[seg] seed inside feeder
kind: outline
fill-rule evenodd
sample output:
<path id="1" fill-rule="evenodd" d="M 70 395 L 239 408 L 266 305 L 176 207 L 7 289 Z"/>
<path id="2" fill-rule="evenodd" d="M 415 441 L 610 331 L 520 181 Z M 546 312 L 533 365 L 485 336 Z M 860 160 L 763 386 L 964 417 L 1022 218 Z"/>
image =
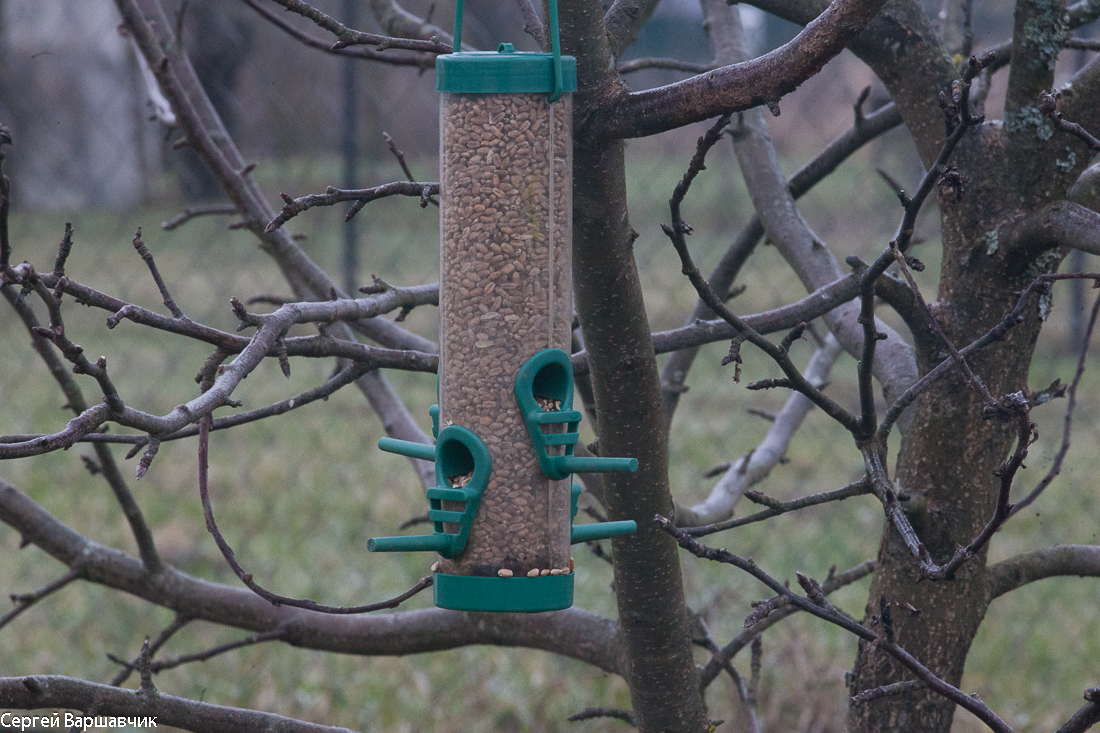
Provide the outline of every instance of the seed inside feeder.
<path id="1" fill-rule="evenodd" d="M 473 471 L 463 475 L 457 475 L 449 477 L 448 480 L 453 488 L 463 488 L 469 483 L 473 476 Z"/>
<path id="2" fill-rule="evenodd" d="M 561 402 L 560 400 L 541 397 L 536 396 L 535 399 L 536 403 L 543 410 L 552 412 L 555 411 L 560 411 L 561 407 Z"/>
<path id="3" fill-rule="evenodd" d="M 516 374 L 526 361 L 544 348 L 570 349 L 573 299 L 571 283 L 572 179 L 571 102 L 568 95 L 550 105 L 546 93 L 444 93 L 441 107 L 440 356 L 440 425 L 451 423 L 472 429 L 486 444 L 493 466 L 464 553 L 442 563 L 447 574 L 489 576 L 505 565 L 524 577 L 534 568 L 561 567 L 568 563 L 569 541 L 570 482 L 550 479 L 543 473 L 514 395 Z M 548 399 L 539 406 L 546 411 L 561 411 L 561 404 Z M 443 501 L 443 510 L 461 510 L 461 504 Z M 452 486 L 463 486 L 450 477 Z"/>

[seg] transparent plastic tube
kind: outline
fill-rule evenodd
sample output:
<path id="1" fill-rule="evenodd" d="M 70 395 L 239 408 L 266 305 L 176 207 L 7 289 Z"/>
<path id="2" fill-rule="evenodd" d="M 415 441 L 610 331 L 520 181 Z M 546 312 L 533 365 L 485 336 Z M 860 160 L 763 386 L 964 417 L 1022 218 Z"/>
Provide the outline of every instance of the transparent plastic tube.
<path id="1" fill-rule="evenodd" d="M 545 347 L 570 351 L 572 312 L 571 260 L 572 168 L 571 93 L 550 105 L 545 94 L 443 94 L 441 109 L 440 427 L 453 424 L 469 428 L 485 442 L 492 458 L 492 473 L 464 553 L 452 560 L 442 560 L 442 573 L 485 576 L 546 574 L 569 569 L 570 481 L 551 481 L 542 472 L 514 396 L 515 377 L 525 361 Z"/>

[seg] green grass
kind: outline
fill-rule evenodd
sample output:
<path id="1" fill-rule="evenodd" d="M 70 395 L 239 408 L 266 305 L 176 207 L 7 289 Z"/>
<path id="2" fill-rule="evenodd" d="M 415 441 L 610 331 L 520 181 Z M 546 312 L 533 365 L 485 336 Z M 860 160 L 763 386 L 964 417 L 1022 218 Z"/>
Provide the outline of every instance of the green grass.
<path id="1" fill-rule="evenodd" d="M 292 414 L 218 434 L 212 442 L 212 491 L 219 522 L 243 563 L 260 583 L 278 592 L 335 604 L 358 604 L 393 596 L 427 572 L 428 555 L 366 556 L 365 541 L 424 511 L 422 494 L 404 460 L 373 448 L 383 429 L 361 396 L 351 388 Z M 163 692 L 372 731 L 595 731 L 623 727 L 606 721 L 567 724 L 566 716 L 590 705 L 629 707 L 623 680 L 545 653 L 519 649 L 475 648 L 401 658 L 358 658 L 264 644 L 163 673 L 155 681 Z M 159 311 L 160 297 L 129 242 L 139 223 L 177 302 L 191 318 L 228 330 L 236 328 L 227 298 L 289 293 L 277 270 L 246 232 L 225 231 L 225 219 L 199 219 L 172 233 L 159 230 L 176 209 L 167 203 L 127 214 L 72 212 L 77 242 L 67 270 L 76 280 Z M 1079 707 L 1082 689 L 1097 684 L 1100 633 L 1092 621 L 1100 596 L 1097 580 L 1041 582 L 994 602 L 972 652 L 964 684 L 1021 730 L 1042 729 Z M 106 681 L 116 670 L 106 653 L 129 657 L 171 620 L 171 613 L 113 591 L 82 583 L 63 590 L 1 630 L 0 669 L 4 674 L 55 673 Z M 748 349 L 742 385 L 718 365 L 727 345 L 704 348 L 688 381 L 671 442 L 671 479 L 677 498 L 688 504 L 706 497 L 712 484 L 701 473 L 752 449 L 769 426 L 745 409 L 777 410 L 787 396 L 776 391 L 749 394 L 743 384 L 776 372 L 758 352 Z M 854 639 L 811 618 L 794 618 L 766 633 L 761 712 L 772 730 L 841 730 L 844 711 L 843 673 L 855 659 Z M 751 557 L 779 578 L 847 568 L 875 554 L 883 519 L 872 499 L 857 498 L 713 537 L 710 542 Z M 161 415 L 197 393 L 193 379 L 208 349 L 125 322 L 110 332 L 104 314 L 69 303 L 65 309 L 67 334 L 95 357 L 103 353 L 123 397 L 135 407 Z M 1094 481 L 1100 462 L 1093 447 L 1100 435 L 1099 377 L 1086 373 L 1071 462 L 1040 503 L 997 536 L 991 551 L 994 560 L 1053 543 L 1098 543 Z M 696 300 L 657 224 L 667 218 L 667 200 L 694 143 L 672 155 L 640 144 L 631 147 L 631 210 L 650 323 L 660 329 L 679 326 Z M 204 579 L 237 584 L 204 529 L 196 488 L 195 441 L 164 444 L 147 477 L 131 485 L 169 562 Z M 68 452 L 4 463 L 1 474 L 79 532 L 134 554 L 135 546 L 104 483 L 86 472 L 79 457 L 92 451 L 81 445 Z M 897 212 L 883 203 L 871 156 L 859 157 L 807 203 L 807 217 L 840 256 L 872 257 L 888 238 Z M 421 211 L 414 199 L 373 203 L 361 216 L 363 270 L 402 285 L 434 280 L 438 272 L 435 210 Z M 0 318 L 0 434 L 58 430 L 68 418 L 62 399 L 36 360 L 20 323 L 10 313 Z M 782 500 L 837 487 L 859 476 L 860 458 L 842 432 L 814 412 L 788 457 L 760 489 Z M 718 153 L 685 205 L 685 218 L 696 228 L 691 244 L 704 268 L 715 262 L 749 212 L 727 150 Z M 720 644 L 736 633 L 764 589 L 742 573 L 684 556 L 688 600 L 705 618 Z M 739 313 L 758 311 L 798 297 L 799 287 L 773 248 L 763 247 L 742 279 L 749 290 L 734 302 Z M 57 577 L 63 568 L 0 527 L 0 591 L 27 592 Z M 332 364 L 295 360 L 289 381 L 267 363 L 239 388 L 246 410 L 288 397 L 325 380 Z M 50 270 L 64 216 L 16 213 L 11 224 L 16 257 Z M 342 209 L 317 209 L 291 222 L 311 256 L 334 273 L 340 260 Z M 1056 296 L 1053 321 L 1040 346 L 1031 386 L 1072 377 L 1073 359 L 1061 350 L 1068 298 Z M 615 613 L 609 566 L 578 547 L 578 605 L 609 616 Z M 295 195 L 324 188 L 332 165 L 282 169 L 269 163 L 256 171 L 269 193 L 282 188 Z M 1062 401 L 1036 410 L 1041 434 L 1022 488 L 1041 477 L 1060 438 Z M 196 651 L 243 636 L 241 632 L 195 622 L 170 642 L 166 656 Z M 435 384 L 427 375 L 389 375 L 424 427 Z M 854 405 L 854 360 L 840 359 L 829 391 L 844 404 Z M 731 688 L 721 679 L 709 691 L 712 717 L 736 720 Z M 867 589 L 867 580 L 836 594 L 838 605 L 861 617 Z M 419 309 L 407 325 L 430 337 L 437 325 L 432 309 Z M 919 277 L 927 295 L 934 292 L 937 270 L 932 240 L 922 252 L 931 267 Z M 801 342 L 792 353 L 803 364 L 813 348 Z M 91 379 L 79 378 L 90 401 L 96 398 Z M 959 730 L 976 730 L 975 722 L 959 714 Z M 408 602 L 408 609 L 427 606 L 427 594 Z M 844 218 L 831 213 L 843 202 L 852 213 Z"/>

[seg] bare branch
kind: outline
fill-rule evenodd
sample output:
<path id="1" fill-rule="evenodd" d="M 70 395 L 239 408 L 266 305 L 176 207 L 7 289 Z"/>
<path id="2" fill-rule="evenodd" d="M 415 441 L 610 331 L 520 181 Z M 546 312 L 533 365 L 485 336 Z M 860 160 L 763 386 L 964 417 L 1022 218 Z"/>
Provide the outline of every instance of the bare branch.
<path id="1" fill-rule="evenodd" d="M 1054 248 L 1078 249 L 1093 254 L 1100 254 L 1100 213 L 1079 204 L 1068 201 L 1056 201 L 1005 224 L 998 232 L 998 240 L 1005 253 L 1009 270 L 1018 275 L 1039 255 Z"/>
<path id="2" fill-rule="evenodd" d="M 165 283 L 156 266 L 155 261 L 147 245 L 142 241 L 140 225 L 132 242 L 135 249 L 146 264 L 162 296 L 163 302 L 176 319 L 187 319 L 182 311 L 172 298 Z"/>
<path id="3" fill-rule="evenodd" d="M 746 492 L 746 497 L 769 506 L 766 510 L 748 516 L 728 520 L 704 526 L 688 527 L 683 530 L 695 538 L 761 521 L 795 510 L 872 493 L 870 484 L 865 478 L 838 489 L 784 502 L 772 500 L 764 501 L 764 497 L 753 492 Z"/>
<path id="4" fill-rule="evenodd" d="M 853 704 L 860 705 L 885 697 L 891 697 L 904 695 L 914 691 L 926 689 L 925 682 L 918 680 L 909 680 L 890 684 L 866 690 L 852 697 L 851 700 Z"/>
<path id="5" fill-rule="evenodd" d="M 1081 347 L 1081 351 L 1075 375 L 1068 389 L 1068 400 L 1064 419 L 1063 440 L 1048 472 L 1030 493 L 1010 508 L 1009 516 L 1015 515 L 1034 502 L 1059 474 L 1065 457 L 1070 449 L 1073 415 L 1077 399 L 1077 389 L 1084 372 L 1086 358 L 1100 307 L 1100 296 L 1099 294 L 1093 306 Z"/>
<path id="6" fill-rule="evenodd" d="M 59 578 L 47 584 L 41 588 L 31 593 L 21 594 L 11 594 L 10 598 L 16 607 L 0 617 L 0 628 L 4 627 L 22 613 L 40 600 L 65 587 L 81 576 L 78 571 L 70 570 Z"/>
<path id="7" fill-rule="evenodd" d="M 1088 545 L 1058 545 L 1022 554 L 996 564 L 987 569 L 989 581 L 989 599 L 994 599 L 1032 582 L 1052 577 L 1074 576 L 1081 577 L 1100 577 L 1100 546 Z"/>
<path id="8" fill-rule="evenodd" d="M 289 220 L 308 209 L 318 206 L 328 206 L 347 201 L 355 201 L 358 207 L 350 210 L 346 216 L 345 221 L 349 220 L 368 202 L 382 198 L 397 195 L 421 197 L 439 195 L 439 184 L 434 182 L 428 183 L 409 181 L 398 181 L 366 189 L 343 190 L 329 187 L 325 194 L 312 194 L 295 199 L 283 193 L 284 206 L 281 212 L 267 224 L 264 231 L 269 233 L 278 230 Z"/>
<path id="9" fill-rule="evenodd" d="M 396 66 L 411 66 L 423 69 L 433 68 L 436 53 L 416 52 L 410 54 L 381 52 L 369 47 L 334 48 L 331 44 L 317 39 L 301 31 L 263 6 L 259 0 L 243 0 L 253 9 L 271 23 L 306 46 L 334 55 L 377 61 Z"/>
<path id="10" fill-rule="evenodd" d="M 685 532 L 677 528 L 665 518 L 657 514 L 655 521 L 659 527 L 675 538 L 680 546 L 698 557 L 732 565 L 748 573 L 771 589 L 777 595 L 785 597 L 789 603 L 817 617 L 830 622 L 865 640 L 877 643 L 879 648 L 889 654 L 911 671 L 932 690 L 971 712 L 993 730 L 999 733 L 1012 733 L 1012 729 L 979 699 L 964 693 L 938 677 L 911 655 L 892 641 L 877 634 L 853 619 L 834 610 L 823 598 L 815 603 L 813 596 L 822 593 L 816 581 L 806 580 L 815 590 L 809 598 L 795 594 L 784 584 L 773 578 L 750 560 L 744 559 L 723 549 L 711 548 L 701 544 Z"/>
<path id="11" fill-rule="evenodd" d="M 531 0 L 515 0 L 516 4 L 522 15 L 524 20 L 524 31 L 531 35 L 540 48 L 544 48 L 548 45 L 543 24 L 538 12 L 535 8 Z"/>
<path id="12" fill-rule="evenodd" d="M 208 459 L 209 431 L 212 418 L 208 414 L 201 417 L 198 452 L 199 491 L 207 528 L 229 566 L 245 585 L 256 594 L 276 606 L 290 606 L 327 614 L 358 614 L 395 608 L 424 589 L 433 585 L 434 575 L 423 576 L 411 589 L 396 597 L 382 602 L 351 607 L 331 606 L 317 603 L 308 599 L 297 599 L 270 592 L 254 581 L 253 576 L 244 569 L 236 559 L 235 554 L 217 526 L 210 501 L 208 481 Z M 210 389 L 214 384 L 204 381 L 203 390 Z"/>
<path id="13" fill-rule="evenodd" d="M 791 195 L 796 200 L 830 174 L 849 156 L 865 144 L 901 124 L 901 118 L 894 104 L 889 104 L 867 116 L 858 115 L 854 126 L 832 142 L 818 155 L 793 175 L 787 185 Z M 764 227 L 758 215 L 754 215 L 752 220 L 742 229 L 707 280 L 718 294 L 727 292 L 745 262 L 764 235 Z M 663 398 L 666 426 L 670 425 L 681 391 L 697 352 L 695 347 L 682 348 L 668 360 L 662 374 Z M 685 327 L 689 328 L 699 320 L 714 316 L 704 302 L 699 300 Z M 734 147 L 757 144 L 755 136 L 746 136 L 734 139 Z M 791 327 L 801 321 L 810 322 L 817 316 L 804 315 L 775 330 Z M 656 353 L 666 352 L 660 340 L 662 334 L 654 334 Z M 755 329 L 763 333 L 772 332 L 763 326 L 751 323 Z M 745 322 L 750 322 L 754 316 L 747 316 Z M 732 332 L 723 338 L 732 336 Z"/>
<path id="14" fill-rule="evenodd" d="M 63 676 L 43 675 L 30 677 L 0 677 L 0 696 L 6 707 L 22 710 L 59 709 L 91 711 L 100 716 L 127 717 L 153 717 L 159 725 L 170 726 L 198 733 L 239 733 L 245 730 L 277 730 L 289 733 L 353 733 L 347 729 L 319 725 L 259 711 L 211 704 L 144 690 L 130 690 Z"/>
<path id="15" fill-rule="evenodd" d="M 717 69 L 658 89 L 620 94 L 609 99 L 601 113 L 588 122 L 595 136 L 603 140 L 648 136 L 725 114 L 746 110 L 769 102 L 774 103 L 818 71 L 830 59 L 838 53 L 861 31 L 884 4 L 884 0 L 842 0 L 831 5 L 790 43 L 758 59 Z M 624 4 L 636 5 L 632 0 L 623 0 Z"/>
<path id="16" fill-rule="evenodd" d="M 810 400 L 800 393 L 794 393 L 788 399 L 769 429 L 763 441 L 748 453 L 730 464 L 706 500 L 689 508 L 678 507 L 676 513 L 677 525 L 683 527 L 696 527 L 726 520 L 733 515 L 736 504 L 744 492 L 764 479 L 785 455 L 792 440 L 812 406 Z M 840 353 L 840 345 L 830 336 L 826 344 L 816 350 L 804 372 L 805 378 L 816 387 L 821 388 L 827 379 L 831 367 Z"/>
<path id="17" fill-rule="evenodd" d="M 1055 733 L 1083 733 L 1100 721 L 1100 687 L 1094 687 L 1085 691 L 1084 696 L 1088 702 L 1075 713 L 1067 723 L 1058 729 Z"/>
<path id="18" fill-rule="evenodd" d="M 959 350 L 959 354 L 964 357 L 995 342 L 1003 340 L 1009 330 L 1022 322 L 1024 317 L 1024 312 L 1033 295 L 1057 281 L 1073 279 L 1100 279 L 1100 273 L 1075 273 L 1063 274 L 1053 273 L 1037 276 L 1022 293 L 1014 309 L 992 328 L 970 344 Z M 884 444 L 898 416 L 921 394 L 936 381 L 947 374 L 956 363 L 953 357 L 949 357 L 928 372 L 891 405 L 878 429 L 877 440 Z"/>
<path id="19" fill-rule="evenodd" d="M 658 4 L 658 0 L 615 0 L 604 15 L 603 24 L 611 44 L 613 56 L 618 57 L 631 45 L 642 27 L 650 17 Z"/>
<path id="20" fill-rule="evenodd" d="M 738 332 L 739 336 L 761 349 L 779 366 L 790 381 L 792 387 L 806 396 L 830 416 L 850 430 L 854 429 L 855 421 L 845 410 L 807 381 L 794 365 L 786 351 L 772 343 L 755 331 L 729 310 L 702 276 L 692 259 L 684 237 L 692 230 L 681 220 L 679 207 L 695 176 L 703 169 L 706 152 L 717 142 L 721 135 L 721 131 L 729 121 L 729 117 L 722 117 L 699 141 L 698 149 L 682 181 L 677 185 L 670 203 L 673 224 L 661 226 L 672 242 L 681 260 L 683 273 L 687 276 L 704 302 Z"/>
<path id="21" fill-rule="evenodd" d="M 712 63 L 697 63 L 668 58 L 649 57 L 635 58 L 617 65 L 618 74 L 627 74 L 650 69 L 662 69 L 689 72 L 698 74 L 718 68 Z"/>
<path id="22" fill-rule="evenodd" d="M 205 661 L 214 657 L 240 648 L 270 641 L 279 640 L 286 633 L 284 629 L 277 629 L 272 631 L 254 634 L 247 637 L 215 646 L 203 651 L 179 656 L 170 659 L 153 661 L 148 664 L 149 672 L 156 673 L 197 661 Z M 112 655 L 108 655 L 111 660 L 131 670 L 138 668 L 138 664 L 134 662 L 127 662 Z"/>
<path id="23" fill-rule="evenodd" d="M 451 53 L 451 44 L 441 40 L 439 35 L 424 40 L 386 36 L 358 31 L 348 27 L 311 5 L 301 0 L 273 0 L 287 10 L 298 14 L 312 21 L 319 27 L 332 33 L 337 39 L 335 49 L 358 45 L 370 45 L 384 51 L 390 48 L 435 53 Z"/>
<path id="24" fill-rule="evenodd" d="M 620 720 L 632 726 L 636 725 L 635 717 L 632 711 L 615 708 L 591 707 L 568 716 L 567 720 L 571 722 L 602 718 L 610 718 Z"/>
<path id="25" fill-rule="evenodd" d="M 161 631 L 153 642 L 149 643 L 147 639 L 142 646 L 142 654 L 152 656 L 178 631 L 188 624 L 191 619 L 178 613 L 172 623 Z M 123 667 L 110 683 L 113 686 L 121 686 L 138 667 L 141 655 L 130 663 L 125 663 Z"/>
<path id="26" fill-rule="evenodd" d="M 400 6 L 396 0 L 368 0 L 368 5 L 375 19 L 384 30 L 392 36 L 408 39 L 418 39 L 422 41 L 434 41 L 441 40 L 448 45 L 453 43 L 453 38 L 447 31 L 431 23 L 427 20 L 416 16 Z M 463 44 L 463 50 L 474 50 L 467 44 Z"/>
<path id="27" fill-rule="evenodd" d="M 552 614 L 495 614 L 492 624 L 470 624 L 468 614 L 435 608 L 369 616 L 333 616 L 285 606 L 276 607 L 247 589 L 200 580 L 166 565 L 156 574 L 147 573 L 140 561 L 82 536 L 65 526 L 23 493 L 0 478 L 0 520 L 59 561 L 80 572 L 89 581 L 126 592 L 196 620 L 204 620 L 255 632 L 289 628 L 283 641 L 296 647 L 358 655 L 403 655 L 480 644 L 537 648 L 579 659 L 611 673 L 622 672 L 617 622 L 574 608 Z"/>
<path id="28" fill-rule="evenodd" d="M 772 605 L 768 614 L 764 617 L 748 626 L 724 647 L 704 667 L 700 675 L 701 683 L 704 688 L 714 680 L 722 669 L 723 660 L 732 658 L 745 647 L 751 645 L 767 629 L 802 609 L 780 598 L 778 603 Z M 839 574 L 834 574 L 831 569 L 829 575 L 821 586 L 822 593 L 828 595 L 840 588 L 854 583 L 871 574 L 877 565 L 877 560 L 870 559 Z"/>
<path id="29" fill-rule="evenodd" d="M 164 231 L 171 231 L 178 228 L 192 219 L 205 216 L 232 215 L 239 213 L 238 208 L 233 204 L 219 204 L 199 207 L 189 207 L 160 225 Z M 55 274 L 62 274 L 55 270 Z"/>
<path id="30" fill-rule="evenodd" d="M 161 561 L 150 529 L 125 480 L 112 452 L 106 445 L 96 445 L 94 449 L 100 470 L 115 496 L 127 520 L 145 566 L 151 573 L 161 568 Z M 11 291 L 11 287 L 1 286 L 0 291 L 13 307 L 31 335 L 32 345 L 58 384 L 67 401 L 68 406 L 77 416 L 66 429 L 74 428 L 73 436 L 81 431 L 73 423 L 80 424 L 89 408 L 82 392 L 70 370 L 66 369 L 57 353 L 39 333 L 40 325 L 36 316 L 27 303 L 19 300 Z M 66 226 L 66 235 L 61 244 L 54 271 L 62 271 L 71 246 L 72 226 Z M 85 423 L 88 433 L 95 429 L 94 419 Z M 106 405 L 97 405 L 103 414 L 103 420 L 107 417 Z M 38 444 L 42 436 L 27 442 Z"/>

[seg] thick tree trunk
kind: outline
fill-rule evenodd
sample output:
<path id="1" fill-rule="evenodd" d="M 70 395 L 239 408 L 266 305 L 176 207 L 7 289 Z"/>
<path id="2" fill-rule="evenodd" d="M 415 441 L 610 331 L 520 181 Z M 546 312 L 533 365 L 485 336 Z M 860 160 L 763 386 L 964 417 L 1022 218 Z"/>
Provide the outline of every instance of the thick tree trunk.
<path id="1" fill-rule="evenodd" d="M 958 204 L 941 199 L 944 260 L 935 312 L 946 334 L 959 349 L 993 328 L 1016 305 L 1020 293 L 1037 274 L 1056 270 L 1063 254 L 1054 249 L 1019 273 L 991 233 L 1018 212 L 1036 208 L 1066 186 L 1068 177 L 1048 165 L 1040 187 L 1034 183 L 1042 152 L 1034 149 L 1036 165 L 1014 181 L 998 163 L 1010 157 L 1000 123 L 989 123 L 973 131 L 960 146 L 955 159 L 960 170 L 969 177 L 965 199 Z M 994 473 L 1014 445 L 1014 424 L 997 418 L 983 419 L 983 398 L 956 372 L 935 385 L 916 402 L 914 420 L 902 445 L 897 464 L 897 478 L 910 521 L 937 564 L 948 560 L 956 548 L 973 540 L 993 514 L 1000 483 Z M 880 612 L 881 600 L 900 605 L 891 609 L 898 643 L 945 680 L 958 687 L 969 649 L 989 603 L 984 550 L 950 580 L 917 582 L 918 564 L 894 530 L 887 529 L 880 547 L 879 561 L 868 600 L 865 624 Z M 848 726 L 852 732 L 898 731 L 949 732 L 955 706 L 938 695 L 922 691 L 851 707 Z M 995 399 L 1027 388 L 1027 374 L 1040 328 L 1040 304 L 1033 299 L 1022 322 L 1009 332 L 1007 338 L 967 360 Z M 862 644 L 852 680 L 852 693 L 913 677 L 890 658 Z M 917 344 L 919 368 L 922 375 L 949 356 L 941 341 Z M 983 175 L 985 169 L 1002 172 L 999 176 Z M 905 611 L 909 603 L 920 613 Z"/>
<path id="2" fill-rule="evenodd" d="M 639 731 L 699 733 L 708 727 L 691 645 L 689 612 L 685 602 L 678 547 L 672 538 L 654 528 L 654 514 L 672 515 L 673 504 L 669 485 L 667 435 L 662 415 L 660 381 L 633 251 L 634 234 L 627 218 L 624 143 L 597 144 L 585 133 L 584 120 L 619 83 L 609 69 L 611 54 L 603 28 L 601 3 L 593 1 L 561 3 L 561 35 L 564 52 L 577 56 L 579 88 L 574 100 L 574 293 L 589 359 L 601 454 L 637 458 L 640 464 L 636 474 L 606 474 L 603 479 L 603 499 L 611 520 L 635 519 L 639 528 L 634 535 L 613 540 L 615 587 L 627 666 L 624 675 L 630 689 L 633 709 Z"/>

